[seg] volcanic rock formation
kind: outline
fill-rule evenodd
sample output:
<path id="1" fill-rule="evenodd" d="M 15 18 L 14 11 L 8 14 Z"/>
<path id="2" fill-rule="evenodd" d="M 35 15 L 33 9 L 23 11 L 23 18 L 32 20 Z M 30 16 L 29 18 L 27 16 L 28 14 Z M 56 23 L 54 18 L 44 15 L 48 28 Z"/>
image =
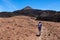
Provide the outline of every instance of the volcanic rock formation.
<path id="1" fill-rule="evenodd" d="M 60 22 L 60 11 L 47 10 L 42 10 L 34 9 L 28 6 L 20 10 L 18 10 L 11 12 L 0 12 L 0 17 L 10 17 L 20 15 L 20 16 L 23 15 L 27 16 L 34 17 L 38 20 L 41 20 L 52 21 Z"/>

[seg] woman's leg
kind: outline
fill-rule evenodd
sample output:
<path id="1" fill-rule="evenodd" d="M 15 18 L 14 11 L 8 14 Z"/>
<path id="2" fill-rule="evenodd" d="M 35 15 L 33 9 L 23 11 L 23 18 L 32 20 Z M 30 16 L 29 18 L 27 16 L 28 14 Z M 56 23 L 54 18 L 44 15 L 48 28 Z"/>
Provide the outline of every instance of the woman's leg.
<path id="1" fill-rule="evenodd" d="M 39 35 L 41 35 L 41 27 L 38 27 Z"/>

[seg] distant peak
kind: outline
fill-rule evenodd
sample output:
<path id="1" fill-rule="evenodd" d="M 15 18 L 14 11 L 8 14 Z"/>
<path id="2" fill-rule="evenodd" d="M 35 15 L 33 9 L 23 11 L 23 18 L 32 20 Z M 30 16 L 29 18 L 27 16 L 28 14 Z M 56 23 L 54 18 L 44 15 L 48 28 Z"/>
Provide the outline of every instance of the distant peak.
<path id="1" fill-rule="evenodd" d="M 26 6 L 24 9 L 24 10 L 31 9 L 33 9 L 29 6 Z"/>

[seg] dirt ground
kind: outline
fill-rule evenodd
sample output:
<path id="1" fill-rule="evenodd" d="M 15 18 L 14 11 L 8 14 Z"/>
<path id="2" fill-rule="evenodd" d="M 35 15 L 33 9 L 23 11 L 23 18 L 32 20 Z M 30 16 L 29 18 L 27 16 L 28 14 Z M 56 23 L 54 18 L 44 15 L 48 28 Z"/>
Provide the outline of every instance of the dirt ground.
<path id="1" fill-rule="evenodd" d="M 43 25 L 41 33 L 41 35 L 42 36 L 38 37 L 36 35 L 38 32 L 37 26 L 38 22 L 37 20 L 31 19 L 31 17 L 25 16 L 13 16 L 15 17 L 5 18 L 0 18 L 0 40 L 60 40 L 60 23 L 55 22 L 41 21 Z"/>

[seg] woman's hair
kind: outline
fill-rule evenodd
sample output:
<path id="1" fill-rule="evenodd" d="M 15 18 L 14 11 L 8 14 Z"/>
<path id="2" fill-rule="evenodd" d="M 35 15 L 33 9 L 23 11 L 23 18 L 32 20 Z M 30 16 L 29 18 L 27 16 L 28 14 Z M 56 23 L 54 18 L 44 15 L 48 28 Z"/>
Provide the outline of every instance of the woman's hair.
<path id="1" fill-rule="evenodd" d="M 41 23 L 40 20 L 39 23 Z"/>

